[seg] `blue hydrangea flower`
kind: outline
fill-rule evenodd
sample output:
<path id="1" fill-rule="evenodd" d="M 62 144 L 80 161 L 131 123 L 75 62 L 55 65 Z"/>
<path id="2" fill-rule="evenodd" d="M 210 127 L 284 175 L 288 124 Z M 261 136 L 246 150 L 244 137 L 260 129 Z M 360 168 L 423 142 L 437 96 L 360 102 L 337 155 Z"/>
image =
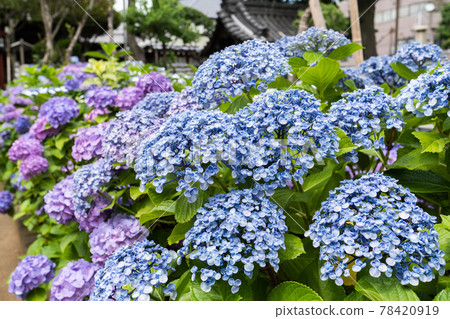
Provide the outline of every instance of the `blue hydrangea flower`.
<path id="1" fill-rule="evenodd" d="M 134 110 L 143 110 L 148 111 L 158 117 L 163 117 L 169 109 L 173 99 L 181 93 L 178 92 L 165 92 L 161 93 L 150 93 L 145 96 L 145 98 L 135 105 Z"/>
<path id="2" fill-rule="evenodd" d="M 144 92 L 144 94 L 152 93 L 158 93 L 174 91 L 172 85 L 169 79 L 165 76 L 159 73 L 155 72 L 151 72 L 148 74 L 146 74 L 140 77 L 136 84 L 136 86 Z"/>
<path id="3" fill-rule="evenodd" d="M 185 112 L 189 110 L 199 110 L 203 107 L 199 103 L 194 91 L 193 87 L 189 86 L 183 89 L 180 93 L 174 97 L 170 105 L 170 107 L 165 116 L 172 116 L 179 113 Z"/>
<path id="4" fill-rule="evenodd" d="M 239 289 L 241 281 L 234 276 L 242 270 L 248 277 L 252 277 L 255 264 L 264 268 L 268 262 L 277 272 L 279 267 L 278 250 L 285 249 L 284 234 L 287 230 L 284 220 L 285 217 L 280 209 L 265 196 L 258 196 L 251 188 L 242 190 L 232 190 L 228 193 L 216 195 L 208 199 L 198 211 L 194 225 L 186 234 L 183 246 L 179 251 L 180 257 L 189 254 L 189 259 L 197 259 L 205 263 L 204 267 L 191 267 L 193 281 L 198 272 L 202 281 L 201 288 L 208 293 L 217 280 L 222 280 L 230 283 L 232 293 L 236 293 Z"/>
<path id="5" fill-rule="evenodd" d="M 407 66 L 410 69 L 415 72 L 420 69 L 434 66 L 441 60 L 442 50 L 438 45 L 432 44 L 424 44 L 417 42 L 412 42 L 401 47 L 392 58 L 392 62 L 400 62 Z"/>
<path id="6" fill-rule="evenodd" d="M 55 271 L 55 264 L 43 255 L 30 255 L 21 260 L 11 276 L 9 284 L 9 292 L 16 295 L 19 298 L 24 299 L 29 292 L 40 285 L 40 284 L 49 282 L 54 277 Z"/>
<path id="7" fill-rule="evenodd" d="M 303 57 L 304 53 L 309 51 L 314 52 L 321 52 L 325 56 L 326 56 L 339 47 L 350 43 L 350 40 L 345 37 L 345 35 L 333 30 L 329 30 L 324 28 L 310 27 L 308 30 L 295 36 L 288 37 L 284 37 L 276 42 L 275 44 L 286 57 Z"/>
<path id="8" fill-rule="evenodd" d="M 87 216 L 87 211 L 91 206 L 88 200 L 90 196 L 94 195 L 100 190 L 102 186 L 110 181 L 112 177 L 112 163 L 104 159 L 100 159 L 92 164 L 84 165 L 73 173 L 73 195 L 72 199 L 74 207 L 75 213 L 81 216 Z"/>
<path id="9" fill-rule="evenodd" d="M 171 265 L 176 258 L 176 253 L 172 251 L 155 244 L 153 241 L 144 240 L 134 243 L 131 247 L 124 246 L 116 250 L 114 254 L 107 260 L 105 266 L 96 273 L 95 278 L 95 288 L 89 300 L 98 301 L 105 301 L 109 300 L 124 301 L 150 301 L 154 290 L 161 287 L 164 295 L 169 295 L 171 299 L 175 299 L 177 294 L 174 283 L 167 283 L 168 279 L 169 273 L 175 270 Z"/>
<path id="10" fill-rule="evenodd" d="M 405 109 L 419 117 L 426 116 L 431 116 L 435 112 L 442 109 L 447 111 L 447 115 L 450 116 L 449 104 L 450 82 L 450 64 L 445 64 L 444 66 L 436 70 L 431 74 L 422 74 L 416 79 L 411 80 L 406 87 L 403 88 L 398 98 L 401 103 L 405 105 Z"/>
<path id="11" fill-rule="evenodd" d="M 377 149 L 384 148 L 384 141 L 383 137 L 379 138 L 377 135 L 381 130 L 385 128 L 389 129 L 394 128 L 401 132 L 403 123 L 399 105 L 396 100 L 386 94 L 380 88 L 369 88 L 365 89 L 361 89 L 351 93 L 344 93 L 342 99 L 332 104 L 328 115 L 331 121 L 338 127 L 342 129 L 355 145 L 362 146 L 366 149 L 373 147 Z M 353 161 L 357 161 L 356 151 L 352 151 L 349 155 Z"/>
<path id="12" fill-rule="evenodd" d="M 286 91 L 269 91 L 258 96 L 255 101 L 237 113 L 240 124 L 245 127 L 247 143 L 245 148 L 236 149 L 238 161 L 230 166 L 233 168 L 233 176 L 237 178 L 237 182 L 244 182 L 250 175 L 254 180 L 267 182 L 261 186 L 266 190 L 268 195 L 272 195 L 275 188 L 284 186 L 292 180 L 303 183 L 303 176 L 315 165 L 315 161 L 320 162 L 325 158 L 334 158 L 339 148 L 338 138 L 332 124 L 325 115 L 319 110 L 320 102 L 313 95 L 301 90 L 294 89 Z"/>
<path id="13" fill-rule="evenodd" d="M 73 118 L 79 115 L 79 109 L 76 101 L 71 98 L 67 97 L 53 97 L 43 104 L 40 109 L 39 116 L 40 117 L 46 116 L 49 124 L 54 128 L 58 128 L 58 127 L 67 123 Z"/>
<path id="14" fill-rule="evenodd" d="M 24 134 L 28 132 L 30 128 L 31 124 L 31 123 L 27 117 L 21 115 L 17 117 L 14 123 L 15 128 L 18 134 Z"/>
<path id="15" fill-rule="evenodd" d="M 104 132 L 106 128 L 107 123 L 103 123 L 87 128 L 80 128 L 76 134 L 74 140 L 74 144 L 72 148 L 72 156 L 75 161 L 79 162 L 84 160 L 88 161 L 92 159 L 101 157 L 102 153 L 102 141 Z"/>
<path id="16" fill-rule="evenodd" d="M 366 175 L 357 180 L 344 180 L 339 187 L 330 192 L 328 199 L 322 203 L 321 209 L 315 213 L 314 222 L 305 234 L 313 240 L 314 247 L 320 247 L 320 260 L 326 262 L 321 269 L 321 280 L 333 279 L 338 286 L 343 284 L 342 276 L 346 277 L 350 276 L 350 268 L 357 273 L 363 268 L 370 267 L 369 272 L 371 276 L 378 277 L 383 273 L 389 277 L 395 274 L 402 284 L 418 285 L 419 281 L 428 282 L 435 277 L 433 269 L 438 270 L 441 276 L 445 271 L 444 251 L 439 250 L 438 234 L 433 227 L 437 219 L 423 211 L 417 204 L 417 198 L 407 189 L 398 184 L 395 179 L 377 173 Z"/>
<path id="17" fill-rule="evenodd" d="M 1 214 L 5 214 L 12 208 L 13 204 L 14 196 L 11 192 L 7 191 L 1 191 L 0 194 L 0 212 Z"/>
<path id="18" fill-rule="evenodd" d="M 349 68 L 344 69 L 344 71 L 345 75 L 347 76 L 339 80 L 339 86 L 346 91 L 348 91 L 349 87 L 348 89 L 347 85 L 343 82 L 347 80 L 352 80 L 357 88 L 359 89 L 363 89 L 367 87 L 374 86 L 375 86 L 375 84 L 372 79 L 366 76 L 365 76 L 361 73 L 361 69 Z"/>
<path id="19" fill-rule="evenodd" d="M 106 220 L 111 214 L 111 209 L 104 209 L 111 204 L 111 200 L 108 199 L 100 195 L 96 195 L 91 201 L 89 210 L 86 214 L 82 214 L 74 213 L 74 217 L 79 224 L 79 229 L 90 233 Z"/>
<path id="20" fill-rule="evenodd" d="M 55 278 L 52 283 L 50 299 L 52 301 L 80 301 L 91 294 L 94 288 L 94 276 L 100 266 L 88 262 L 83 259 L 78 260 L 73 262 L 69 262 L 66 266 L 61 269 Z"/>
<path id="21" fill-rule="evenodd" d="M 103 136 L 102 147 L 102 153 L 104 158 L 108 158 L 120 163 L 125 161 L 127 158 L 128 163 L 132 163 L 137 154 L 138 146 L 141 140 L 155 131 L 160 127 L 163 122 L 163 120 L 156 117 L 152 112 L 140 109 L 134 109 L 118 113 L 116 118 L 108 122 Z"/>
<path id="22" fill-rule="evenodd" d="M 86 93 L 85 100 L 87 106 L 92 107 L 99 109 L 104 109 L 110 106 L 115 106 L 115 99 L 118 93 L 106 85 L 101 87 L 96 87 L 90 90 Z"/>
<path id="23" fill-rule="evenodd" d="M 110 219 L 100 224 L 90 233 L 89 238 L 90 251 L 92 256 L 92 261 L 97 264 L 103 266 L 108 258 L 119 248 L 125 245 L 130 244 L 143 239 L 149 234 L 148 230 L 143 226 L 139 224 L 139 220 L 132 215 L 117 214 Z"/>
<path id="24" fill-rule="evenodd" d="M 386 82 L 391 88 L 397 88 L 403 86 L 407 81 L 401 77 L 394 71 L 390 65 L 393 61 L 392 57 L 388 56 L 373 56 L 366 60 L 361 63 L 358 68 L 361 72 L 364 75 L 373 81 L 376 85 L 380 86 Z"/>
<path id="25" fill-rule="evenodd" d="M 199 67 L 192 82 L 193 87 L 200 104 L 207 108 L 212 108 L 226 101 L 229 101 L 229 97 L 241 95 L 244 91 L 249 91 L 252 87 L 256 87 L 262 92 L 267 89 L 267 84 L 276 79 L 276 77 L 286 75 L 290 70 L 287 60 L 277 48 L 273 44 L 257 40 L 250 40 L 241 44 L 230 46 L 219 52 L 213 54 Z"/>
<path id="26" fill-rule="evenodd" d="M 44 207 L 45 212 L 51 217 L 55 219 L 58 223 L 67 225 L 74 221 L 75 221 L 73 201 L 72 202 L 73 194 L 73 177 L 74 176 L 70 175 L 55 185 L 53 189 L 47 193 L 44 197 L 45 204 Z"/>

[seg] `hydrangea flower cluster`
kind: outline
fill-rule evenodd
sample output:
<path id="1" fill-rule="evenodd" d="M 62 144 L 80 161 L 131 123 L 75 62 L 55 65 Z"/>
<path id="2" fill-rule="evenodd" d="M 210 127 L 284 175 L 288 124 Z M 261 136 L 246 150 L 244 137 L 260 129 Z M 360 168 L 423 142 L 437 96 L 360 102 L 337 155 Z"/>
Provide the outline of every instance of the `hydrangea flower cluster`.
<path id="1" fill-rule="evenodd" d="M 344 131 L 351 139 L 354 144 L 369 149 L 373 146 L 377 149 L 384 148 L 384 137 L 378 138 L 377 135 L 383 128 L 402 130 L 403 122 L 401 115 L 399 104 L 390 96 L 386 94 L 379 88 L 368 88 L 349 93 L 343 94 L 343 98 L 336 102 L 332 103 L 328 116 L 333 123 Z M 352 151 L 348 155 L 353 162 L 357 161 L 356 151 Z"/>
<path id="2" fill-rule="evenodd" d="M 134 110 L 143 110 L 148 111 L 158 117 L 163 117 L 169 109 L 174 98 L 181 94 L 178 92 L 166 92 L 162 93 L 151 93 L 147 94 L 145 98 L 135 105 Z"/>
<path id="3" fill-rule="evenodd" d="M 80 216 L 87 217 L 87 212 L 91 205 L 88 201 L 89 197 L 98 192 L 102 186 L 110 181 L 112 177 L 112 163 L 102 158 L 92 164 L 84 165 L 73 174 L 74 183 L 73 184 L 73 197 L 72 197 L 75 213 Z"/>
<path id="4" fill-rule="evenodd" d="M 290 67 L 286 59 L 276 46 L 270 43 L 264 42 L 260 40 L 250 40 L 241 44 L 230 46 L 221 51 L 210 56 L 198 69 L 192 82 L 195 94 L 198 98 L 200 104 L 207 108 L 215 107 L 225 101 L 229 101 L 229 97 L 241 95 L 245 91 L 249 91 L 252 87 L 256 87 L 263 93 L 267 88 L 267 84 L 275 80 L 276 77 L 285 75 L 290 71 Z"/>
<path id="5" fill-rule="evenodd" d="M 51 217 L 55 219 L 58 223 L 63 224 L 69 225 L 73 221 L 75 221 L 73 202 L 72 200 L 73 194 L 73 177 L 74 176 L 70 175 L 55 185 L 53 189 L 47 193 L 44 197 L 45 204 L 44 207 L 45 212 Z"/>
<path id="6" fill-rule="evenodd" d="M 357 88 L 359 89 L 363 89 L 370 86 L 374 86 L 375 84 L 372 80 L 371 78 L 367 77 L 362 74 L 360 69 L 351 68 L 347 68 L 343 70 L 346 75 L 346 77 L 339 80 L 339 86 L 345 90 L 348 90 L 348 88 L 345 84 L 344 81 L 348 80 L 352 80 Z"/>
<path id="7" fill-rule="evenodd" d="M 85 100 L 87 106 L 92 107 L 99 109 L 104 109 L 110 106 L 114 106 L 116 97 L 118 93 L 106 85 L 101 87 L 96 87 L 90 90 L 86 93 Z"/>
<path id="8" fill-rule="evenodd" d="M 87 128 L 80 128 L 76 134 L 74 140 L 74 144 L 72 148 L 72 156 L 75 160 L 79 162 L 84 160 L 88 161 L 94 158 L 100 158 L 102 154 L 102 142 L 103 134 L 106 128 L 106 123 L 101 123 L 101 124 Z"/>
<path id="9" fill-rule="evenodd" d="M 326 56 L 339 47 L 350 43 L 349 39 L 339 32 L 333 30 L 329 30 L 324 28 L 311 27 L 304 32 L 295 36 L 289 37 L 285 37 L 275 43 L 286 57 L 302 57 L 304 53 L 309 51 L 316 52 L 321 52 L 325 56 Z"/>
<path id="10" fill-rule="evenodd" d="M 17 109 L 13 106 L 9 104 L 10 105 L 6 105 L 12 107 L 10 108 L 5 106 L 4 111 L 5 111 L 3 115 L 2 113 L 0 116 L 0 122 L 6 122 L 11 121 L 17 118 L 23 111 L 21 108 Z"/>
<path id="11" fill-rule="evenodd" d="M 34 177 L 42 173 L 46 172 L 49 166 L 48 160 L 44 158 L 44 157 L 36 155 L 31 155 L 26 157 L 26 158 L 22 160 L 19 166 L 19 171 L 25 180 L 29 180 Z"/>
<path id="12" fill-rule="evenodd" d="M 200 269 L 194 265 L 191 269 L 193 281 L 198 271 L 202 280 L 201 289 L 208 293 L 217 280 L 222 280 L 230 283 L 232 293 L 236 293 L 242 281 L 234 277 L 241 269 L 251 279 L 255 265 L 263 267 L 268 263 L 278 272 L 279 265 L 278 250 L 285 249 L 284 234 L 287 230 L 284 220 L 285 217 L 280 209 L 265 196 L 257 196 L 251 188 L 243 190 L 232 190 L 228 193 L 216 195 L 208 199 L 198 211 L 196 220 L 192 228 L 187 232 L 183 245 L 179 252 L 180 256 L 189 254 L 189 259 L 197 259 L 204 262 L 208 265 Z"/>
<path id="13" fill-rule="evenodd" d="M 448 98 L 450 91 L 450 64 L 445 64 L 444 66 L 438 69 L 431 74 L 422 74 L 416 79 L 411 80 L 406 87 L 403 88 L 398 98 L 401 103 L 404 104 L 407 110 L 420 117 L 425 116 L 430 116 L 437 110 L 448 108 L 449 104 L 449 100 Z M 448 110 L 446 115 L 450 116 L 450 110 Z"/>
<path id="14" fill-rule="evenodd" d="M 18 134 L 24 134 L 28 132 L 30 128 L 31 124 L 31 123 L 27 117 L 20 115 L 16 118 L 16 119 L 14 123 L 15 128 Z"/>
<path id="15" fill-rule="evenodd" d="M 320 210 L 316 212 L 313 223 L 305 234 L 313 240 L 314 247 L 320 247 L 320 257 L 325 263 L 321 270 L 321 279 L 325 281 L 329 278 L 335 281 L 338 286 L 343 284 L 342 276 L 346 277 L 350 276 L 350 267 L 355 273 L 366 267 L 370 267 L 369 274 L 374 277 L 378 277 L 383 273 L 389 277 L 394 273 L 403 285 L 409 284 L 418 285 L 419 281 L 428 282 L 434 278 L 433 268 L 443 275 L 445 271 L 444 251 L 439 250 L 438 234 L 433 227 L 437 218 L 429 215 L 417 205 L 417 198 L 407 189 L 398 184 L 395 179 L 377 173 L 366 175 L 357 180 L 344 180 L 339 187 L 332 191 Z"/>
<path id="16" fill-rule="evenodd" d="M 434 44 L 423 44 L 419 42 L 414 42 L 405 45 L 400 48 L 393 57 L 392 60 L 394 62 L 400 62 L 407 66 L 410 69 L 415 72 L 425 67 L 433 67 L 440 61 L 443 50 L 438 46 Z"/>
<path id="17" fill-rule="evenodd" d="M 43 255 L 29 255 L 20 262 L 12 274 L 9 284 L 9 292 L 16 295 L 19 298 L 24 299 L 29 292 L 40 285 L 40 284 L 49 282 L 54 277 L 55 271 L 55 264 Z"/>
<path id="18" fill-rule="evenodd" d="M 232 165 L 233 171 L 233 176 L 237 178 L 237 182 L 245 182 L 246 178 L 250 176 L 256 181 L 263 180 L 267 183 L 262 185 L 268 195 L 272 195 L 275 188 L 286 186 L 287 182 L 294 180 L 303 183 L 303 177 L 315 164 L 314 160 L 319 162 L 326 158 L 334 158 L 339 148 L 338 138 L 330 121 L 319 109 L 321 103 L 313 95 L 301 90 L 294 89 L 286 91 L 269 91 L 258 96 L 256 100 L 237 113 L 240 123 L 244 125 L 250 142 L 246 144 L 246 153 L 242 154 L 242 160 Z M 238 155 L 242 149 L 237 149 Z"/>
<path id="19" fill-rule="evenodd" d="M 126 87 L 119 92 L 115 99 L 115 105 L 122 110 L 129 110 L 133 108 L 137 103 L 143 99 L 145 95 L 144 93 L 140 88 L 136 87 Z"/>
<path id="20" fill-rule="evenodd" d="M 173 91 L 172 85 L 169 79 L 165 76 L 157 72 L 151 72 L 148 74 L 146 74 L 140 77 L 136 84 L 136 87 L 142 90 L 145 95 L 152 92 L 168 92 Z"/>
<path id="21" fill-rule="evenodd" d="M 133 244 L 131 247 L 125 246 L 118 249 L 107 261 L 105 265 L 95 276 L 95 288 L 89 300 L 100 301 L 114 300 L 119 301 L 151 301 L 150 296 L 154 289 L 162 287 L 164 295 L 169 295 L 171 299 L 175 299 L 177 294 L 174 283 L 167 284 L 169 272 L 175 270 L 171 265 L 172 261 L 176 259 L 176 253 L 172 251 L 155 244 L 153 241 L 143 240 Z"/>
<path id="22" fill-rule="evenodd" d="M 7 191 L 1 191 L 0 194 L 0 212 L 1 214 L 5 214 L 12 208 L 13 204 L 14 196 L 11 192 Z"/>
<path id="23" fill-rule="evenodd" d="M 81 259 L 69 263 L 59 271 L 59 273 L 55 278 L 52 283 L 50 299 L 52 301 L 79 301 L 91 294 L 94 288 L 94 276 L 100 266 L 88 262 L 83 259 Z"/>
<path id="24" fill-rule="evenodd" d="M 84 114 L 84 119 L 86 122 L 91 121 L 91 122 L 95 122 L 95 118 L 98 116 L 109 114 L 110 112 L 109 110 L 105 108 L 106 109 L 94 109 L 89 112 L 90 113 Z"/>
<path id="25" fill-rule="evenodd" d="M 46 129 L 45 127 L 48 122 L 47 118 L 44 116 L 42 117 L 38 117 L 30 128 L 29 132 L 33 137 L 41 142 L 47 137 L 55 135 L 59 133 L 59 128 L 50 128 Z"/>
<path id="26" fill-rule="evenodd" d="M 145 189 L 145 184 L 153 180 L 157 192 L 162 192 L 167 175 L 174 173 L 178 181 L 177 191 L 185 190 L 184 194 L 190 203 L 196 200 L 198 188 L 190 186 L 198 181 L 202 190 L 206 190 L 213 182 L 212 177 L 218 173 L 217 161 L 221 159 L 228 160 L 235 157 L 235 145 L 240 138 L 232 122 L 232 116 L 218 111 L 188 111 L 168 118 L 161 128 L 142 142 L 139 147 L 139 154 L 136 159 L 134 169 L 141 182 L 141 189 Z"/>
<path id="27" fill-rule="evenodd" d="M 63 67 L 63 71 L 58 74 L 58 79 L 65 80 L 64 85 L 65 88 L 70 91 L 75 91 L 81 88 L 84 81 L 93 75 L 83 72 L 83 68 L 87 66 L 87 63 L 75 63 L 73 64 L 69 64 Z"/>
<path id="28" fill-rule="evenodd" d="M 110 210 L 103 210 L 112 203 L 111 201 L 100 195 L 96 195 L 92 200 L 90 208 L 87 214 L 88 215 L 75 213 L 74 215 L 76 220 L 79 224 L 79 229 L 85 231 L 89 233 L 95 229 L 108 218 L 110 214 Z"/>
<path id="29" fill-rule="evenodd" d="M 9 159 L 14 162 L 25 158 L 32 155 L 36 155 L 40 156 L 43 154 L 44 148 L 37 139 L 31 138 L 27 138 L 26 136 L 22 136 L 14 142 L 9 150 Z"/>
<path id="30" fill-rule="evenodd" d="M 76 117 L 79 113 L 79 109 L 76 101 L 71 98 L 67 97 L 53 97 L 43 104 L 42 105 L 39 113 L 39 117 L 46 116 L 48 122 L 53 128 L 57 128 L 69 122 L 71 119 Z"/>
<path id="31" fill-rule="evenodd" d="M 163 121 L 155 116 L 152 112 L 141 110 L 135 109 L 119 113 L 118 113 L 116 118 L 108 122 L 103 138 L 102 144 L 103 148 L 102 153 L 105 158 L 110 158 L 119 163 L 125 161 L 126 158 L 130 164 L 133 161 L 137 154 L 138 145 L 141 140 L 155 131 L 159 128 Z"/>
<path id="32" fill-rule="evenodd" d="M 392 57 L 386 56 L 373 56 L 366 60 L 361 63 L 358 67 L 362 74 L 363 74 L 373 81 L 376 85 L 380 86 L 386 82 L 391 88 L 395 88 L 403 86 L 406 82 L 406 80 L 402 78 L 394 71 L 390 65 L 393 61 Z"/>
<path id="33" fill-rule="evenodd" d="M 119 248 L 125 245 L 130 244 L 143 239 L 149 234 L 148 230 L 143 226 L 139 224 L 139 220 L 133 216 L 121 214 L 117 214 L 110 219 L 98 225 L 89 236 L 90 251 L 92 255 L 92 261 L 98 265 L 103 266 L 108 258 Z"/>
<path id="34" fill-rule="evenodd" d="M 193 87 L 189 86 L 183 89 L 180 93 L 174 97 L 172 101 L 168 110 L 165 115 L 168 116 L 172 116 L 179 113 L 185 112 L 189 110 L 199 110 L 203 107 L 199 103 L 197 97 L 195 96 Z"/>

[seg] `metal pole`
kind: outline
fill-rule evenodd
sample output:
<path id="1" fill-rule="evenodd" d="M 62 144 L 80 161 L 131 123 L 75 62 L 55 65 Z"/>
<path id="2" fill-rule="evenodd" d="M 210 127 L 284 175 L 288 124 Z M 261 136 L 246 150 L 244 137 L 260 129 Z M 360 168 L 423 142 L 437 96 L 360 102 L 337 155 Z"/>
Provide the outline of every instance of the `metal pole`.
<path id="1" fill-rule="evenodd" d="M 361 27 L 360 26 L 359 17 L 358 0 L 350 0 L 350 18 L 351 22 L 352 38 L 352 42 L 362 45 Z M 354 53 L 356 66 L 358 66 L 364 59 L 362 50 L 360 50 Z"/>
<path id="2" fill-rule="evenodd" d="M 396 0 L 396 11 L 395 26 L 394 43 L 394 52 L 397 52 L 398 46 L 399 27 L 399 16 L 400 4 L 400 0 Z"/>

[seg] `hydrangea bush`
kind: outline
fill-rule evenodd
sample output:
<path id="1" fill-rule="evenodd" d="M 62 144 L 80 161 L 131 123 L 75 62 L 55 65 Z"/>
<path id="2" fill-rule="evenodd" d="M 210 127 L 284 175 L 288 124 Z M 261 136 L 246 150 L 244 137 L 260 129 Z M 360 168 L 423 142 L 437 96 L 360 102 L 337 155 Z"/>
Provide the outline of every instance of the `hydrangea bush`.
<path id="1" fill-rule="evenodd" d="M 438 46 L 413 43 L 399 49 L 393 57 L 371 57 L 356 68 L 342 70 L 340 62 L 361 48 L 333 30 L 312 28 L 302 34 L 270 43 L 256 39 L 225 48 L 202 63 L 193 77 L 138 63 L 120 62 L 114 44 L 104 45 L 105 59 L 69 64 L 61 68 L 32 66 L 0 95 L 0 213 L 12 215 L 38 236 L 9 279 L 10 292 L 25 300 L 280 300 L 365 300 L 442 300 L 448 274 L 450 217 L 449 134 L 449 64 L 444 61 Z"/>

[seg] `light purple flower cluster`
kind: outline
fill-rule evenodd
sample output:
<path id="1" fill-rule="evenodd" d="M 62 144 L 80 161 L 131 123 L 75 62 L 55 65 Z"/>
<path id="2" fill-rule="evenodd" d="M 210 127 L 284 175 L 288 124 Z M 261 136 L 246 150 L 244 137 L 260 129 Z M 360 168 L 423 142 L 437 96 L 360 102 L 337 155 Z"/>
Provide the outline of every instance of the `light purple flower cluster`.
<path id="1" fill-rule="evenodd" d="M 115 101 L 115 105 L 122 110 L 129 110 L 133 108 L 138 102 L 142 100 L 145 96 L 144 92 L 140 88 L 136 87 L 126 87 L 116 96 Z"/>
<path id="2" fill-rule="evenodd" d="M 5 214 L 11 209 L 13 204 L 14 196 L 11 192 L 7 191 L 1 191 L 0 194 L 0 212 L 1 214 Z"/>
<path id="3" fill-rule="evenodd" d="M 104 109 L 110 106 L 114 106 L 116 97 L 118 93 L 106 85 L 101 87 L 97 87 L 90 90 L 86 93 L 85 99 L 86 103 L 89 107 L 93 107 L 99 109 Z"/>
<path id="4" fill-rule="evenodd" d="M 172 116 L 179 113 L 185 112 L 189 110 L 199 110 L 203 107 L 199 103 L 198 98 L 195 96 L 193 87 L 189 86 L 183 89 L 179 94 L 175 96 L 170 104 L 169 110 L 164 114 L 167 116 Z"/>
<path id="5" fill-rule="evenodd" d="M 86 122 L 91 121 L 91 122 L 95 122 L 95 118 L 98 116 L 109 114 L 111 112 L 107 109 L 93 109 L 90 113 L 84 114 L 84 119 Z"/>
<path id="6" fill-rule="evenodd" d="M 31 127 L 30 128 L 29 132 L 33 137 L 41 142 L 47 137 L 55 135 L 59 133 L 59 129 L 57 128 L 50 128 L 46 129 L 45 127 L 48 122 L 47 118 L 44 116 L 42 117 L 38 117 Z"/>
<path id="7" fill-rule="evenodd" d="M 94 158 L 100 158 L 102 149 L 102 135 L 106 128 L 106 122 L 98 125 L 87 128 L 80 128 L 75 136 L 74 144 L 72 148 L 72 155 L 75 160 L 79 162 L 83 160 L 88 161 Z"/>
<path id="8" fill-rule="evenodd" d="M 151 72 L 148 74 L 146 74 L 140 77 L 136 84 L 136 86 L 142 90 L 146 94 L 153 92 L 168 92 L 173 91 L 172 85 L 169 79 L 165 76 L 159 73 L 155 72 Z"/>
<path id="9" fill-rule="evenodd" d="M 49 282 L 54 277 L 55 271 L 55 264 L 43 255 L 29 255 L 20 262 L 12 274 L 9 284 L 9 292 L 15 294 L 19 298 L 25 298 L 28 293 L 35 288 L 37 288 L 40 284 Z"/>
<path id="10" fill-rule="evenodd" d="M 49 191 L 44 197 L 45 204 L 44 209 L 47 214 L 51 217 L 55 219 L 58 223 L 67 225 L 74 221 L 75 221 L 74 210 L 72 199 L 73 195 L 73 176 L 68 176 L 54 186 L 53 190 Z"/>
<path id="11" fill-rule="evenodd" d="M 14 162 L 25 158 L 32 155 L 42 155 L 44 148 L 40 143 L 38 139 L 28 138 L 26 136 L 22 136 L 14 142 L 9 150 L 9 159 Z"/>
<path id="12" fill-rule="evenodd" d="M 49 166 L 48 160 L 43 157 L 35 155 L 32 155 L 27 157 L 20 163 L 19 170 L 20 172 L 23 176 L 25 180 L 29 180 L 34 177 L 42 173 L 46 172 Z"/>
<path id="13" fill-rule="evenodd" d="M 59 273 L 55 278 L 52 284 L 50 300 L 53 301 L 79 301 L 91 294 L 94 288 L 94 284 L 95 280 L 94 276 L 99 268 L 98 265 L 88 262 L 83 259 L 80 259 L 76 261 L 68 263 L 65 267 L 61 269 Z"/>
<path id="14" fill-rule="evenodd" d="M 49 123 L 53 128 L 57 128 L 69 122 L 71 119 L 76 117 L 79 113 L 79 109 L 76 101 L 71 98 L 67 97 L 53 97 L 42 105 L 39 113 L 39 117 L 46 116 Z"/>
<path id="15" fill-rule="evenodd" d="M 80 89 L 84 81 L 88 78 L 93 76 L 93 74 L 84 73 L 83 68 L 87 66 L 87 63 L 74 63 L 76 64 L 71 64 L 64 66 L 62 71 L 58 75 L 58 79 L 65 80 L 64 87 L 70 91 L 74 91 Z"/>
<path id="16" fill-rule="evenodd" d="M 75 217 L 79 225 L 79 229 L 85 231 L 89 233 L 95 229 L 102 223 L 103 223 L 110 214 L 111 210 L 103 210 L 112 203 L 111 201 L 104 197 L 100 195 L 93 197 L 90 208 L 87 215 L 75 213 Z"/>
<path id="17" fill-rule="evenodd" d="M 103 266 L 109 256 L 113 254 L 115 250 L 127 244 L 132 244 L 137 241 L 145 239 L 148 234 L 148 230 L 139 224 L 139 220 L 133 216 L 121 214 L 117 214 L 107 221 L 100 224 L 89 236 L 89 242 L 91 249 L 90 249 L 92 256 L 92 261 L 99 265 Z"/>

